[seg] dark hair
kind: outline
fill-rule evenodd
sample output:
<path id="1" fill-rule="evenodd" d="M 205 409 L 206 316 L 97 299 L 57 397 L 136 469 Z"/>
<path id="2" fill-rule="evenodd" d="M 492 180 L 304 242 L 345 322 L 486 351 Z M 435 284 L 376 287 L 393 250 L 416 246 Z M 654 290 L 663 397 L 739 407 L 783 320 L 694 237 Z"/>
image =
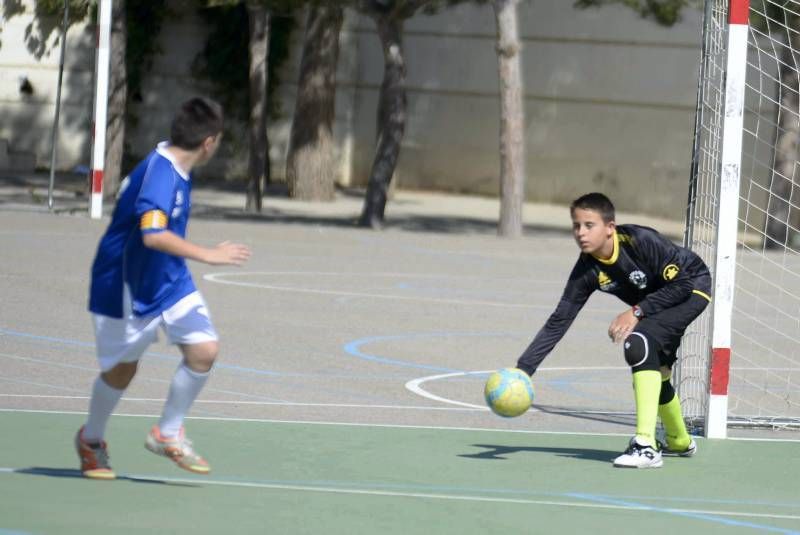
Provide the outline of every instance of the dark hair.
<path id="1" fill-rule="evenodd" d="M 205 138 L 217 136 L 223 130 L 223 111 L 221 105 L 212 99 L 201 97 L 194 97 L 183 103 L 174 117 L 171 125 L 170 144 L 179 148 L 187 150 L 194 150 L 201 146 Z"/>
<path id="2" fill-rule="evenodd" d="M 601 193 L 593 192 L 581 196 L 573 201 L 570 207 L 570 213 L 573 214 L 575 209 L 593 210 L 599 213 L 606 224 L 615 220 L 615 207 L 608 197 Z"/>

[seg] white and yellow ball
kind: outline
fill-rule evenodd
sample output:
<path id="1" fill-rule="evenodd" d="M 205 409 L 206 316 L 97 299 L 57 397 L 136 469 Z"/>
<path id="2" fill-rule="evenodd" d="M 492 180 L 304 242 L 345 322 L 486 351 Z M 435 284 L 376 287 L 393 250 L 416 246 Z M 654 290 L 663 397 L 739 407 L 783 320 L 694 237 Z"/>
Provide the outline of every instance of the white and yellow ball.
<path id="1" fill-rule="evenodd" d="M 494 413 L 503 417 L 515 417 L 521 415 L 529 409 L 533 401 L 534 393 L 531 380 L 527 373 L 517 368 L 505 368 L 492 373 L 485 384 L 484 394 L 487 404 Z"/>

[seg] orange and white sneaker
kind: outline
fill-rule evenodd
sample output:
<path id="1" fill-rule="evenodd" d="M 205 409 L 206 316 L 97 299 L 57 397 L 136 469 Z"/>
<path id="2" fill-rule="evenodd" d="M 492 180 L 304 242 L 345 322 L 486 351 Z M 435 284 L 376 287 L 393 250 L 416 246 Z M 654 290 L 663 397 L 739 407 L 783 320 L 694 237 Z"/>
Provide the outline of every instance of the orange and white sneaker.
<path id="1" fill-rule="evenodd" d="M 146 438 L 145 445 L 148 450 L 158 455 L 166 457 L 174 461 L 179 467 L 191 472 L 202 474 L 208 474 L 210 471 L 210 467 L 206 460 L 194 451 L 191 441 L 185 437 L 184 429 L 182 426 L 177 437 L 163 437 L 157 425 L 155 424 Z"/>
<path id="2" fill-rule="evenodd" d="M 95 445 L 86 442 L 82 436 L 83 426 L 78 431 L 75 437 L 75 446 L 81 465 L 80 469 L 84 477 L 102 480 L 111 480 L 116 478 L 116 475 L 109 465 L 109 456 L 107 450 L 107 445 L 105 441 L 101 441 Z"/>

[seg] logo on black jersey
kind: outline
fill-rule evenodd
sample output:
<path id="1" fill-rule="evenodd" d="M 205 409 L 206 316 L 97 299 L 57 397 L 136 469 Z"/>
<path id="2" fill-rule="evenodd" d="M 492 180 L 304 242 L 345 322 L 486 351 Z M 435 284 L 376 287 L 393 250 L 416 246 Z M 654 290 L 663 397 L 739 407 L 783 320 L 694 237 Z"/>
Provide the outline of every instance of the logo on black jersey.
<path id="1" fill-rule="evenodd" d="M 637 288 L 641 289 L 645 289 L 647 285 L 647 278 L 645 273 L 639 270 L 636 270 L 629 274 L 629 279 Z"/>
<path id="2" fill-rule="evenodd" d="M 676 264 L 668 264 L 664 269 L 662 275 L 665 281 L 670 281 L 676 278 L 680 270 Z"/>
<path id="3" fill-rule="evenodd" d="M 598 274 L 598 281 L 599 287 L 601 291 L 611 291 L 615 289 L 618 284 L 612 280 L 605 272 L 601 271 Z"/>

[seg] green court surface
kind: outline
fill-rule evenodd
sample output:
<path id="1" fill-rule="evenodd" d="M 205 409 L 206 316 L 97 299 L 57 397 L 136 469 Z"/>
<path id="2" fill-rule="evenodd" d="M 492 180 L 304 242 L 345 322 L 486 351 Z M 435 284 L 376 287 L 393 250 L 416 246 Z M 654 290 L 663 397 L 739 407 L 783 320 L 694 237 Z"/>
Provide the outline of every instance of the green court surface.
<path id="1" fill-rule="evenodd" d="M 625 436 L 355 424 L 204 419 L 190 419 L 186 425 L 197 447 L 212 463 L 213 473 L 206 477 L 192 475 L 147 452 L 142 445 L 152 417 L 114 416 L 107 435 L 113 464 L 120 477 L 115 482 L 81 479 L 71 441 L 84 416 L 73 413 L 0 411 L 0 534 L 237 533 L 667 533 L 800 533 L 799 450 L 796 442 L 698 439 L 700 452 L 692 459 L 665 459 L 665 467 L 655 470 L 614 469 L 609 461 L 625 446 Z"/>

